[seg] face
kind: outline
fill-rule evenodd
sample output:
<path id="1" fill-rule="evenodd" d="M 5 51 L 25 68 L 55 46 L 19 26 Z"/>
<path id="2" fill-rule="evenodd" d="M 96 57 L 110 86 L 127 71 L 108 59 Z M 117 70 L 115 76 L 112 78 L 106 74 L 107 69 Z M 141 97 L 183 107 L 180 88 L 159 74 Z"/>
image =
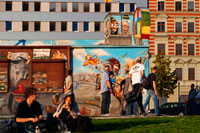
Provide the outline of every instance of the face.
<path id="1" fill-rule="evenodd" d="M 110 78 L 113 78 L 114 76 L 115 75 L 110 75 Z"/>
<path id="2" fill-rule="evenodd" d="M 116 74 L 118 74 L 119 70 L 119 64 L 114 64 L 113 67 L 113 72 Z"/>
<path id="3" fill-rule="evenodd" d="M 128 22 L 127 21 L 123 21 L 122 24 L 122 33 L 124 33 L 125 34 L 129 32 L 129 27 L 130 27 Z"/>
<path id="4" fill-rule="evenodd" d="M 30 97 L 33 101 L 36 100 L 37 100 L 38 93 L 37 95 L 36 91 L 34 94 L 30 95 Z"/>
<path id="5" fill-rule="evenodd" d="M 117 32 L 118 28 L 118 22 L 117 21 L 113 21 L 111 24 L 111 29 L 114 31 L 112 32 Z"/>
<path id="6" fill-rule="evenodd" d="M 110 69 L 109 67 L 105 67 L 104 69 L 107 73 Z"/>

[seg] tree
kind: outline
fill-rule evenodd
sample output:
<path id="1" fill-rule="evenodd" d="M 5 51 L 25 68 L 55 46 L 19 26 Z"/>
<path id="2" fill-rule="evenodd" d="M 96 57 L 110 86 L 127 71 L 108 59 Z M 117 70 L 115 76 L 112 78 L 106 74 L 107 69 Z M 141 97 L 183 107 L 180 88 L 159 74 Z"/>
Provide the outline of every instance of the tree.
<path id="1" fill-rule="evenodd" d="M 163 97 L 167 97 L 168 99 L 169 95 L 174 94 L 174 90 L 176 89 L 177 85 L 178 77 L 176 76 L 176 72 L 175 70 L 171 72 L 171 70 L 170 65 L 171 61 L 169 56 L 165 56 L 162 51 L 162 53 L 157 55 L 156 54 L 156 59 L 152 62 L 157 66 L 156 81 L 156 85 L 157 91 L 159 96 Z"/>

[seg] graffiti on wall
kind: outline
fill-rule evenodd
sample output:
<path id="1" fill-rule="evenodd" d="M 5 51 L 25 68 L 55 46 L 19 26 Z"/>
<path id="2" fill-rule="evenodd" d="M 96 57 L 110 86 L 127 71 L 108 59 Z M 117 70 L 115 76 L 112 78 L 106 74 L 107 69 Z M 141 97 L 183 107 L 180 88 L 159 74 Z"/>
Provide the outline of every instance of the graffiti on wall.
<path id="1" fill-rule="evenodd" d="M 104 71 L 103 69 L 105 65 L 109 65 L 114 74 L 115 83 L 113 87 L 114 89 L 113 95 L 111 96 L 111 100 L 110 113 L 113 115 L 118 115 L 120 111 L 122 95 L 120 91 L 120 82 L 127 77 L 128 72 L 130 68 L 134 65 L 135 58 L 139 56 L 147 59 L 144 63 L 145 67 L 145 74 L 148 75 L 148 60 L 147 55 L 148 48 L 110 48 L 79 48 L 73 49 L 73 68 L 74 76 L 73 74 L 74 80 L 74 90 L 78 104 L 80 107 L 81 114 L 90 115 L 100 115 L 101 99 L 100 87 L 101 79 L 101 75 Z"/>

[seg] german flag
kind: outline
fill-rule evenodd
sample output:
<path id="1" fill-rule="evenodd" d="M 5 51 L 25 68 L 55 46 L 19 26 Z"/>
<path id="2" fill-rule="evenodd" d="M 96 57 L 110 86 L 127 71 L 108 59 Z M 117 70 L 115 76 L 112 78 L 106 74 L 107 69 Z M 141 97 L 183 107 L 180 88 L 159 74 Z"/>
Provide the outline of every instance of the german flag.
<path id="1" fill-rule="evenodd" d="M 114 0 L 104 0 L 104 3 L 107 3 L 112 1 Z"/>

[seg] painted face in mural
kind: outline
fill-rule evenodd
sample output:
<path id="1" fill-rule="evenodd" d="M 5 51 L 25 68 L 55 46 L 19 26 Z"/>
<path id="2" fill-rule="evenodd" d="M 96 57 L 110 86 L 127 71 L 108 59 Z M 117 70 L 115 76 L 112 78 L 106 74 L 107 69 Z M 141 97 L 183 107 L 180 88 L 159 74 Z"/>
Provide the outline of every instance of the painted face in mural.
<path id="1" fill-rule="evenodd" d="M 108 61 L 111 67 L 111 71 L 113 71 L 114 75 L 118 75 L 120 68 L 120 63 L 117 59 L 113 57 L 114 58 L 110 58 L 106 61 Z"/>
<path id="2" fill-rule="evenodd" d="M 111 24 L 111 34 L 118 34 L 118 29 L 119 23 L 115 20 L 116 21 L 112 21 Z"/>
<path id="3" fill-rule="evenodd" d="M 130 28 L 128 21 L 122 21 L 122 34 L 129 34 L 130 32 L 129 28 Z"/>

